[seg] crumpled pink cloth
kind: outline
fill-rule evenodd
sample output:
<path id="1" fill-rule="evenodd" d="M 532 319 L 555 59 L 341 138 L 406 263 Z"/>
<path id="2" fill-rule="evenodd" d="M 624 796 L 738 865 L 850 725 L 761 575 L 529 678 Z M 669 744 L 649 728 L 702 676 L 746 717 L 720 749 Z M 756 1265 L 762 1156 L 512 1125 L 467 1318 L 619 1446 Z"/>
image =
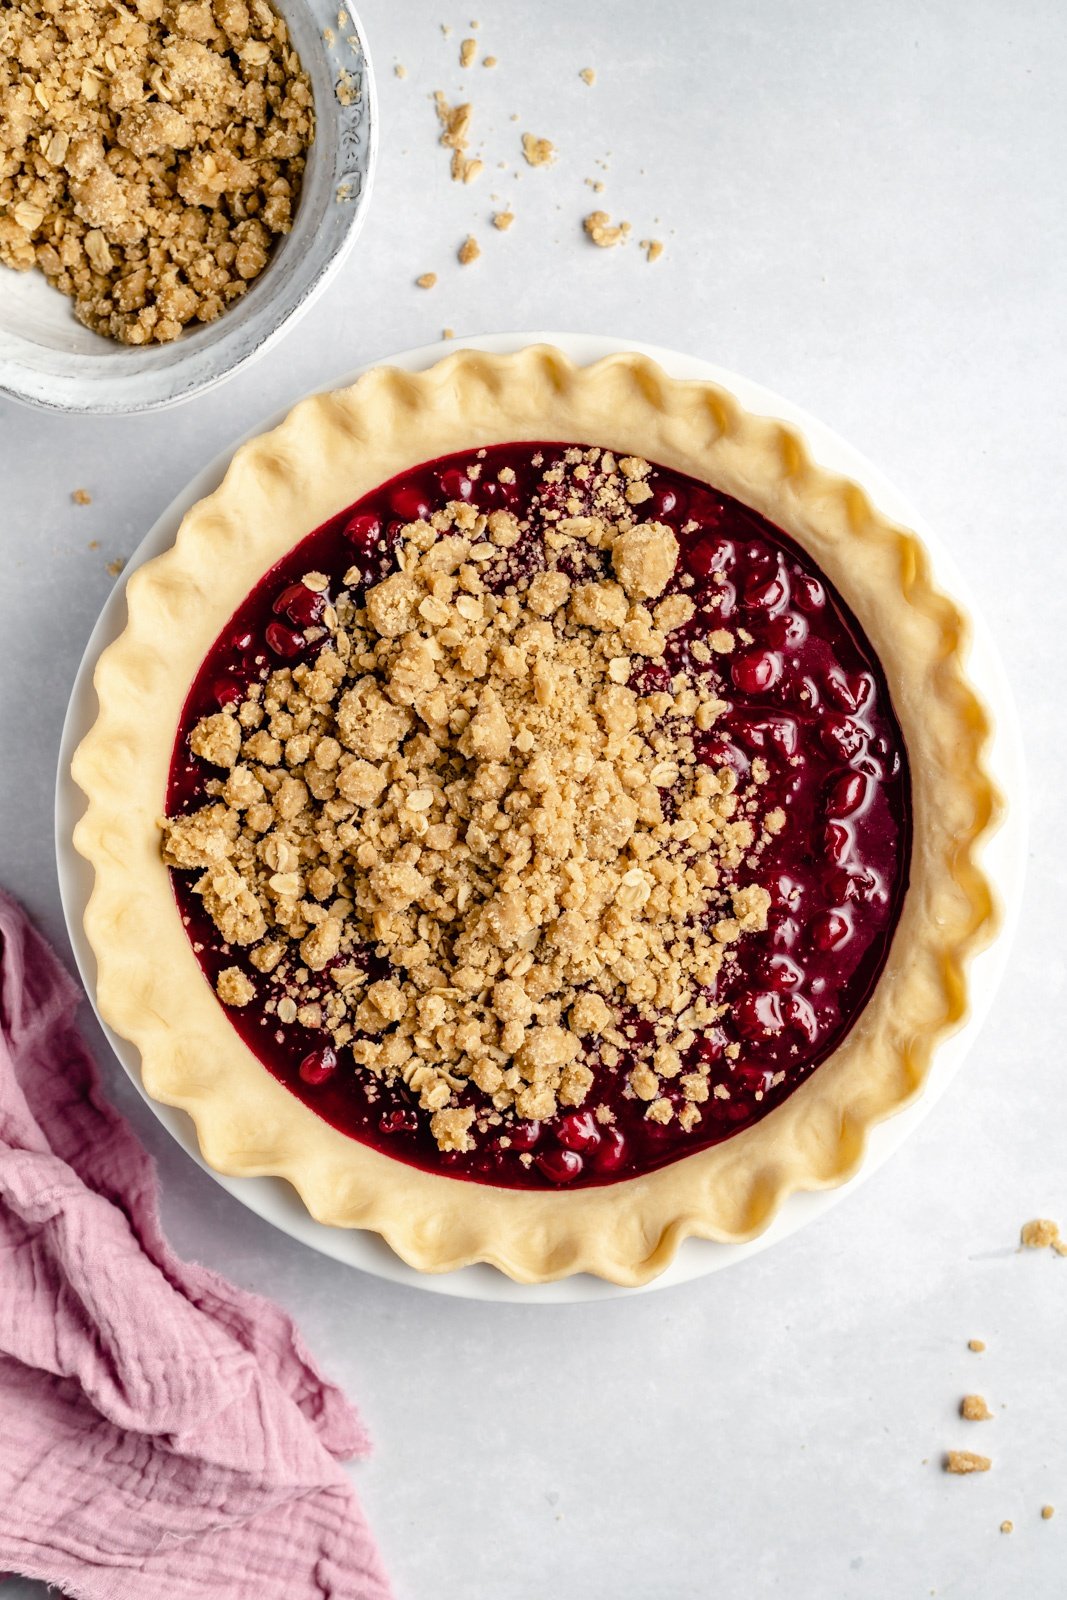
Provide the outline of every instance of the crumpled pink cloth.
<path id="1" fill-rule="evenodd" d="M 360 1422 L 342 1394 L 316 1372 L 290 1319 L 279 1308 L 173 1256 L 160 1231 L 154 1166 L 126 1123 L 103 1099 L 94 1063 L 73 1025 L 79 990 L 13 900 L 0 893 L 0 1568 L 45 1580 L 80 1600 L 384 1600 L 390 1588 L 357 1500 L 339 1462 L 369 1448 Z"/>

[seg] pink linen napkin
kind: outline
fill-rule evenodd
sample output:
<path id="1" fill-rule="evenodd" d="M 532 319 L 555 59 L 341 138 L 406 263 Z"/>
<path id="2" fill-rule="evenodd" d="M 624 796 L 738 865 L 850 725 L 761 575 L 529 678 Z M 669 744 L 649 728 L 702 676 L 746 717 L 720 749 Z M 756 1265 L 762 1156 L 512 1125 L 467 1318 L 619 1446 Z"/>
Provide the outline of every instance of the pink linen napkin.
<path id="1" fill-rule="evenodd" d="M 20 908 L 0 891 L 0 1568 L 45 1580 L 82 1600 L 387 1600 L 389 1586 L 357 1500 L 339 1462 L 369 1449 L 361 1424 L 342 1394 L 314 1369 L 292 1321 L 277 1307 L 174 1255 L 160 1232 L 154 1167 L 127 1124 L 103 1099 L 94 1063 L 73 1024 L 79 991 Z"/>

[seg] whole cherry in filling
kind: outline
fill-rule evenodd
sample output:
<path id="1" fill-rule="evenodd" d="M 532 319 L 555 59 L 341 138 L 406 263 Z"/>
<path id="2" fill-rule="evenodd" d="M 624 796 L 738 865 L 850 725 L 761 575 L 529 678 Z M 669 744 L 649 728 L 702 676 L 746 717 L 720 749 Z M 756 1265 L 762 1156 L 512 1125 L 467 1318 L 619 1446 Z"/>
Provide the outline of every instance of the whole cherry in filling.
<path id="1" fill-rule="evenodd" d="M 506 1187 L 579 1187 L 629 1179 L 732 1137 L 777 1107 L 842 1041 L 867 1002 L 885 962 L 909 878 L 910 790 L 905 748 L 877 656 L 839 594 L 790 537 L 738 501 L 669 469 L 588 446 L 520 443 L 468 451 L 406 471 L 310 533 L 248 595 L 206 656 L 183 709 L 171 766 L 163 851 L 190 940 L 235 1029 L 267 1069 L 326 1121 L 392 1157 L 452 1176 Z"/>

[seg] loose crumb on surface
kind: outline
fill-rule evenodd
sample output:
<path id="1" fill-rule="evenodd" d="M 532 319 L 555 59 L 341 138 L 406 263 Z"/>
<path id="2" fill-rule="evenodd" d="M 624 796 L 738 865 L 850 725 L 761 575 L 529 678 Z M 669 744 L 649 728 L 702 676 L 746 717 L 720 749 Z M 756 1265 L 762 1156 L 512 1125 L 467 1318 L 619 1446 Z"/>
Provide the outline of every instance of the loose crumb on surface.
<path id="1" fill-rule="evenodd" d="M 498 58 L 494 55 L 485 55 L 483 59 L 482 64 L 484 68 L 495 68 L 498 63 Z"/>
<path id="2" fill-rule="evenodd" d="M 623 221 L 616 225 L 611 224 L 611 215 L 599 209 L 583 218 L 583 227 L 591 242 L 601 248 L 613 247 L 624 241 L 631 231 L 631 224 L 627 221 Z"/>
<path id="3" fill-rule="evenodd" d="M 1048 1219 L 1035 1219 L 1025 1223 L 1020 1230 L 1021 1245 L 1026 1248 L 1035 1249 L 1050 1247 L 1058 1254 L 1067 1256 L 1067 1241 L 1061 1237 L 1059 1226 L 1055 1221 Z"/>
<path id="4" fill-rule="evenodd" d="M 551 141 L 546 138 L 538 137 L 526 131 L 522 136 L 522 148 L 526 162 L 531 166 L 536 167 L 547 166 L 554 162 L 557 152 Z"/>
<path id="5" fill-rule="evenodd" d="M 92 498 L 89 492 L 83 488 L 76 488 L 72 493 L 71 498 L 74 503 L 80 506 L 89 506 L 92 502 Z"/>
<path id="6" fill-rule="evenodd" d="M 406 78 L 407 74 L 406 66 L 399 62 L 394 65 L 394 74 L 398 79 L 402 79 Z"/>
<path id="7" fill-rule="evenodd" d="M 579 71 L 579 76 L 587 85 L 592 86 L 596 81 L 596 71 L 591 67 L 585 67 Z"/>
<path id="8" fill-rule="evenodd" d="M 114 578 L 118 577 L 124 569 L 126 562 L 126 558 L 118 557 L 107 564 L 106 570 L 108 574 Z"/>
<path id="9" fill-rule="evenodd" d="M 451 327 L 442 328 L 442 338 L 446 340 L 452 340 L 455 336 L 454 331 Z"/>
<path id="10" fill-rule="evenodd" d="M 1003 1520 L 1000 1525 L 1000 1532 L 1003 1534 L 1008 1534 L 1012 1533 L 1014 1529 L 1014 1523 L 1010 1520 Z"/>
<path id="11" fill-rule="evenodd" d="M 984 1352 L 986 1348 L 985 1342 L 978 1338 L 973 1338 L 968 1341 L 968 1348 L 974 1352 Z"/>
<path id="12" fill-rule="evenodd" d="M 1041 1507 L 1041 1516 L 1043 1520 L 1049 1520 L 1055 1515 L 1055 1509 L 1051 1504 L 1047 1504 Z"/>
<path id="13" fill-rule="evenodd" d="M 472 38 L 467 38 L 462 41 L 459 54 L 459 63 L 462 68 L 466 68 L 472 65 L 475 59 L 477 51 L 477 42 Z"/>
<path id="14" fill-rule="evenodd" d="M 453 181 L 468 182 L 483 169 L 483 163 L 476 158 L 470 158 L 465 154 L 469 147 L 469 135 L 472 112 L 472 106 L 468 103 L 451 106 L 441 91 L 436 91 L 434 97 L 436 110 L 441 128 L 440 144 L 452 151 L 450 171 Z"/>
<path id="15" fill-rule="evenodd" d="M 946 1472 L 956 1475 L 965 1475 L 991 1470 L 991 1458 L 968 1451 L 950 1450 L 945 1456 L 943 1465 Z"/>
<path id="16" fill-rule="evenodd" d="M 649 263 L 655 262 L 663 254 L 664 246 L 661 240 L 655 239 L 644 239 L 640 241 L 640 247 L 646 252 L 646 258 Z"/>
<path id="17" fill-rule="evenodd" d="M 467 235 L 457 252 L 458 261 L 463 265 L 471 264 L 481 256 L 481 249 L 473 235 Z"/>
<path id="18" fill-rule="evenodd" d="M 87 548 L 94 552 L 100 548 L 100 541 L 95 539 L 90 541 Z"/>
<path id="19" fill-rule="evenodd" d="M 188 324 L 215 320 L 264 271 L 277 238 L 289 232 L 315 127 L 311 88 L 282 18 L 265 3 L 144 0 L 136 8 L 76 0 L 62 6 L 38 0 L 11 0 L 0 11 L 0 262 L 17 270 L 40 269 L 51 284 L 72 300 L 76 319 L 96 332 L 132 346 L 174 340 Z"/>
<path id="20" fill-rule="evenodd" d="M 416 278 L 415 282 L 418 287 L 425 290 L 433 288 L 437 282 L 437 275 L 433 272 L 426 272 Z"/>
<path id="21" fill-rule="evenodd" d="M 963 1397 L 960 1404 L 960 1415 L 966 1419 L 974 1421 L 992 1419 L 993 1414 L 989 1409 L 984 1397 L 974 1394 L 968 1394 Z"/>
<path id="22" fill-rule="evenodd" d="M 509 209 L 493 214 L 492 219 L 493 226 L 499 231 L 507 231 L 512 225 L 515 219 L 514 213 Z"/>

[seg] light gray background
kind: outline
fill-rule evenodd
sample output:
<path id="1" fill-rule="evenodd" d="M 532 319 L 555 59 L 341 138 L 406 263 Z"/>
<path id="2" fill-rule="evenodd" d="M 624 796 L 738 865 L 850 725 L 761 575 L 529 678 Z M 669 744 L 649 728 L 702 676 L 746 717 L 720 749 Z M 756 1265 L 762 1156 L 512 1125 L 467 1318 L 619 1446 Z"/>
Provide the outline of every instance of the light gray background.
<path id="1" fill-rule="evenodd" d="M 500 4 L 465 14 L 422 0 L 368 0 L 362 11 L 381 85 L 382 157 L 368 227 L 338 282 L 278 349 L 224 388 L 176 412 L 117 421 L 65 420 L 0 403 L 3 689 L 0 701 L 0 876 L 65 949 L 50 832 L 55 749 L 75 665 L 111 582 L 104 562 L 127 553 L 191 474 L 259 417 L 356 364 L 439 335 L 545 325 L 637 337 L 696 352 L 791 395 L 869 454 L 937 526 L 966 569 L 1002 640 L 1024 725 L 1034 806 L 1032 855 L 1021 936 L 996 1009 L 964 1071 L 905 1150 L 824 1220 L 765 1255 L 690 1287 L 601 1306 L 531 1309 L 452 1302 L 351 1274 L 276 1234 L 222 1193 L 155 1125 L 94 1032 L 111 1090 L 159 1161 L 166 1223 L 176 1246 L 291 1307 L 318 1357 L 360 1403 L 378 1448 L 354 1473 L 403 1600 L 693 1600 L 1061 1597 L 1067 1590 L 1067 1457 L 1063 1337 L 1067 1260 L 1015 1251 L 1018 1225 L 1031 1215 L 1067 1216 L 1063 907 L 1067 900 L 1062 695 L 1067 545 L 1063 535 L 1066 22 L 1059 0 L 939 0 L 886 6 L 873 0 Z M 488 170 L 468 189 L 450 183 L 429 97 L 437 87 L 471 99 Z M 633 223 L 634 243 L 599 252 L 582 240 L 579 218 L 595 204 Z M 995 1458 L 985 1478 L 949 1479 L 937 1464 L 945 1447 L 979 1448 Z M 471 13 L 499 67 L 460 72 L 456 56 Z M 525 129 L 556 141 L 560 159 L 548 172 L 523 168 L 517 142 Z M 997 1420 L 966 1425 L 954 1413 L 966 1389 L 986 1394 Z M 518 218 L 507 236 L 489 227 L 492 194 L 511 202 Z M 468 229 L 482 242 L 482 260 L 461 269 L 454 251 Z M 646 265 L 636 239 L 662 237 L 664 258 Z M 428 294 L 411 281 L 431 269 L 440 281 Z M 11 1600 L 44 1592 L 15 1583 Z"/>

